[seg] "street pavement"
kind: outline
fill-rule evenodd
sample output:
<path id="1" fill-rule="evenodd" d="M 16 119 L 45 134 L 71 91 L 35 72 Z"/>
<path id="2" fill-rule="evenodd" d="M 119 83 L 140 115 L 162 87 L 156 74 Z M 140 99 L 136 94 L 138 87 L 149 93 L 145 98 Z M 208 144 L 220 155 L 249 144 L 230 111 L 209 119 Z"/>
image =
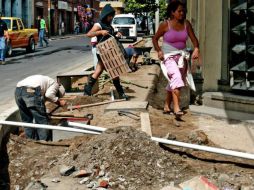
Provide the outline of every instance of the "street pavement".
<path id="1" fill-rule="evenodd" d="M 9 108 L 15 106 L 14 96 L 14 92 L 17 82 L 28 76 L 36 74 L 41 74 L 49 76 L 55 78 L 57 74 L 72 71 L 77 71 L 92 66 L 92 59 L 91 48 L 89 45 L 89 39 L 81 36 L 75 36 L 65 39 L 59 39 L 50 41 L 50 46 L 46 48 L 41 49 L 37 48 L 36 52 L 31 54 L 26 54 L 24 50 L 21 49 L 15 50 L 13 57 L 7 59 L 6 65 L 0 65 L 0 86 L 1 84 L 0 93 L 0 114 Z"/>

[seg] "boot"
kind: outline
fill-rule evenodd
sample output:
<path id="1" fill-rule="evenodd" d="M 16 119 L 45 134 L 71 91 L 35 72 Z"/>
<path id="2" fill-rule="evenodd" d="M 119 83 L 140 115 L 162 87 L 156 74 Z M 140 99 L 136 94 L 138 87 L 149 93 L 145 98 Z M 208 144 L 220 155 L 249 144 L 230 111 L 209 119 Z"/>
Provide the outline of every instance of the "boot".
<path id="1" fill-rule="evenodd" d="M 128 100 L 129 98 L 124 92 L 122 85 L 120 83 L 120 79 L 118 78 L 116 79 L 115 80 L 114 78 L 113 83 L 119 95 L 120 100 L 121 99 L 125 99 Z"/>
<path id="2" fill-rule="evenodd" d="M 92 94 L 92 89 L 97 80 L 98 79 L 95 79 L 91 76 L 90 76 L 87 84 L 85 85 L 84 90 L 84 95 L 91 96 Z"/>

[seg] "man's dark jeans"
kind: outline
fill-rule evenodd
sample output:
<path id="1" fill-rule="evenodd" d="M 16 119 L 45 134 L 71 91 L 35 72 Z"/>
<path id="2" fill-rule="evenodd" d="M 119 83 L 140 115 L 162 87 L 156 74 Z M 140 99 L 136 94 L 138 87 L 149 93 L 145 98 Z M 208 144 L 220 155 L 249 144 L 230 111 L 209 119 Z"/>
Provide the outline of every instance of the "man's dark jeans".
<path id="1" fill-rule="evenodd" d="M 15 93 L 15 99 L 17 104 L 19 108 L 21 118 L 23 122 L 29 123 L 33 123 L 34 119 L 36 124 L 48 124 L 48 119 L 45 106 L 44 98 L 41 94 L 41 90 L 40 87 L 35 88 L 23 87 L 17 87 Z M 29 128 L 25 128 L 25 133 L 27 137 L 32 139 L 39 140 L 47 140 L 45 141 L 51 140 L 51 130 L 41 129 Z"/>

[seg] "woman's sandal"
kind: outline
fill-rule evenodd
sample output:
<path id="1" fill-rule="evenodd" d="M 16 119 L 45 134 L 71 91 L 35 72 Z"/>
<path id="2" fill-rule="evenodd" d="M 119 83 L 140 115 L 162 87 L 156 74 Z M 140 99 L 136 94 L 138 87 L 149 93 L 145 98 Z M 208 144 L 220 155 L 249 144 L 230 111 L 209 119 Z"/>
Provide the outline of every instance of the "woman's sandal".
<path id="1" fill-rule="evenodd" d="M 168 115 L 173 115 L 173 112 L 171 111 L 165 111 L 164 109 L 163 114 Z"/>
<path id="2" fill-rule="evenodd" d="M 181 118 L 184 114 L 184 112 L 182 111 L 177 111 L 179 112 L 175 112 L 174 114 L 176 117 L 177 118 Z"/>

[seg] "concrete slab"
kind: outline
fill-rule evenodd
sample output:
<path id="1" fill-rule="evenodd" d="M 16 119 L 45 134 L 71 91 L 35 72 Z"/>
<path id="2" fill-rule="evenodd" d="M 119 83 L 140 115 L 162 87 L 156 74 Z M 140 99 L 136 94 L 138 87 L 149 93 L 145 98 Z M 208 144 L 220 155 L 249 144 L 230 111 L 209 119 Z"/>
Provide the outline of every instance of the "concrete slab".
<path id="1" fill-rule="evenodd" d="M 84 133 L 68 132 L 56 130 L 54 130 L 52 131 L 53 137 L 53 141 L 57 141 L 65 139 L 70 139 L 77 136 L 84 136 Z"/>
<path id="2" fill-rule="evenodd" d="M 229 149 L 246 152 L 254 153 L 254 148 L 253 150 L 254 144 L 254 114 L 249 114 L 241 112 L 232 111 L 228 111 L 223 109 L 214 108 L 203 106 L 190 106 L 192 113 L 200 114 L 203 116 L 198 117 L 198 129 L 204 131 L 205 133 L 211 141 L 224 148 Z"/>
<path id="3" fill-rule="evenodd" d="M 207 92 L 203 94 L 204 102 L 203 104 L 206 106 L 210 107 L 223 109 L 228 110 L 244 112 L 249 113 L 253 113 L 254 115 L 254 97 L 237 95 L 232 93 L 214 92 Z"/>
<path id="4" fill-rule="evenodd" d="M 122 102 L 119 102 L 110 104 L 105 110 L 105 112 L 112 111 L 119 111 L 123 110 L 138 111 L 145 112 L 147 110 L 148 106 L 148 102 L 146 101 L 126 101 Z"/>
<path id="5" fill-rule="evenodd" d="M 152 133 L 151 126 L 149 113 L 146 112 L 145 114 L 144 112 L 140 114 L 141 124 L 141 130 L 146 133 L 150 136 L 152 136 Z"/>
<path id="6" fill-rule="evenodd" d="M 219 118 L 235 120 L 243 121 L 249 123 L 254 123 L 254 114 L 250 113 L 246 113 L 242 112 L 228 110 L 216 108 L 205 106 L 200 106 L 190 105 L 190 108 L 191 112 L 199 114 L 202 114 L 214 116 Z"/>

